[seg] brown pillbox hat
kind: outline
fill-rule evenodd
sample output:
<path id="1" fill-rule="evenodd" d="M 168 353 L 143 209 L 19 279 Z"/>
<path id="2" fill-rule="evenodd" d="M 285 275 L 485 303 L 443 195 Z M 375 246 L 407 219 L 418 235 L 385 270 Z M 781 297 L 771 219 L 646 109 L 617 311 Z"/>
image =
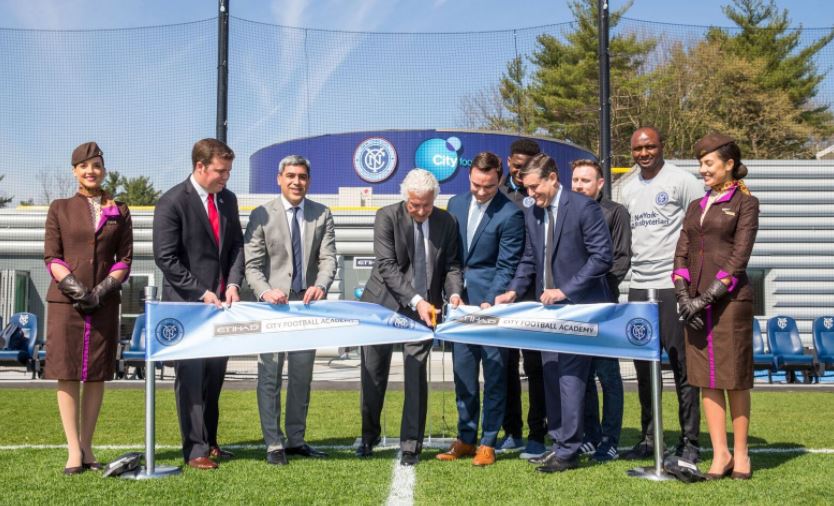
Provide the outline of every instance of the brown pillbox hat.
<path id="1" fill-rule="evenodd" d="M 72 153 L 71 164 L 73 167 L 82 162 L 98 156 L 102 157 L 103 161 L 103 153 L 96 142 L 87 142 L 76 147 Z"/>
<path id="2" fill-rule="evenodd" d="M 695 143 L 694 148 L 696 159 L 699 159 L 707 154 L 716 150 L 725 145 L 735 142 L 734 139 L 726 135 L 719 133 L 710 133 Z"/>

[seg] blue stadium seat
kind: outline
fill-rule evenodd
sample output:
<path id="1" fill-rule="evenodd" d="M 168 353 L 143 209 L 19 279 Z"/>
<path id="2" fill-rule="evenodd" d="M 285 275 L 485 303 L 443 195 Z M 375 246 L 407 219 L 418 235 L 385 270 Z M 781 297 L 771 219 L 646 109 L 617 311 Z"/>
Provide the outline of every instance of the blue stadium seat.
<path id="1" fill-rule="evenodd" d="M 759 321 L 754 317 L 752 322 L 753 326 L 753 360 L 754 370 L 766 370 L 768 375 L 768 382 L 772 384 L 772 373 L 777 371 L 776 361 L 774 355 L 766 352 L 762 335 Z"/>
<path id="2" fill-rule="evenodd" d="M 25 341 L 22 346 L 11 348 L 12 343 L 6 343 L 0 353 L 0 363 L 15 364 L 23 365 L 35 371 L 38 345 L 38 328 L 37 317 L 34 313 L 22 312 L 13 314 L 9 319 L 9 325 L 14 324 L 22 330 Z"/>
<path id="3" fill-rule="evenodd" d="M 767 325 L 767 337 L 769 349 L 775 357 L 777 369 L 786 371 L 786 379 L 797 371 L 804 371 L 804 382 L 809 383 L 814 375 L 814 359 L 812 355 L 806 354 L 802 345 L 799 332 L 795 320 L 791 317 L 779 315 L 769 319 Z"/>
<path id="4" fill-rule="evenodd" d="M 127 368 L 131 366 L 138 367 L 137 376 L 142 376 L 141 372 L 145 364 L 145 338 L 146 314 L 141 314 L 136 317 L 130 340 L 126 340 L 120 341 L 117 353 L 117 378 L 123 378 L 126 376 Z"/>
<path id="5" fill-rule="evenodd" d="M 830 369 L 834 369 L 834 316 L 821 316 L 814 321 L 812 328 L 813 341 L 817 359 L 821 372 Z"/>

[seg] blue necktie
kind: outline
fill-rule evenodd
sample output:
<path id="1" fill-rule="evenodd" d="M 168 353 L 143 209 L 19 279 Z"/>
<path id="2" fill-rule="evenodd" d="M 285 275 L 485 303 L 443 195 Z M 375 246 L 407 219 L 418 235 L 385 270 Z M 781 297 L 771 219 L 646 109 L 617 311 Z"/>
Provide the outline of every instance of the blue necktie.
<path id="1" fill-rule="evenodd" d="M 303 252 L 301 244 L 301 233 L 297 218 L 300 207 L 293 207 L 293 213 L 291 233 L 293 260 L 293 268 L 291 286 L 292 292 L 301 293 L 303 290 L 302 275 L 302 258 Z"/>

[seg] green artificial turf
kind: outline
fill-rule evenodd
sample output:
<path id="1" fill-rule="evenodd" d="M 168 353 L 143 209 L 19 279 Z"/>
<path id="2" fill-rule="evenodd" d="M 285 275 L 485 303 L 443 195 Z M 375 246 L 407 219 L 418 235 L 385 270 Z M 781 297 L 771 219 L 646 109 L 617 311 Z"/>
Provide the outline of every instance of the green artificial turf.
<path id="1" fill-rule="evenodd" d="M 383 504 L 389 494 L 395 450 L 377 451 L 371 459 L 358 460 L 349 449 L 328 449 L 329 458 L 320 461 L 290 457 L 290 466 L 279 468 L 265 464 L 255 392 L 226 389 L 221 398 L 220 444 L 240 446 L 235 458 L 214 471 L 185 470 L 181 477 L 139 482 L 102 478 L 92 471 L 72 478 L 61 475 L 67 452 L 61 448 L 8 448 L 21 445 L 61 445 L 64 439 L 52 389 L 0 389 L 0 467 L 4 476 L 0 504 L 180 503 L 239 504 L 260 503 L 301 504 Z M 754 392 L 750 447 L 768 452 L 751 454 L 755 478 L 747 483 L 728 480 L 690 485 L 650 482 L 626 477 L 626 470 L 637 465 L 623 460 L 596 466 L 583 461 L 582 468 L 558 475 L 542 475 L 515 453 L 501 455 L 495 466 L 476 469 L 468 460 L 446 463 L 433 459 L 438 450 L 426 450 L 416 470 L 415 504 L 547 504 L 557 503 L 584 504 L 728 504 L 767 503 L 830 504 L 834 493 L 834 454 L 774 453 L 776 448 L 834 449 L 834 398 L 830 392 L 802 392 Z M 361 432 L 358 391 L 312 391 L 307 437 L 312 446 L 349 446 Z M 95 441 L 98 459 L 107 462 L 128 449 L 107 449 L 106 445 L 135 445 L 134 450 L 143 449 L 144 393 L 140 390 L 107 390 Z M 163 387 L 157 394 L 157 463 L 182 465 L 173 392 Z M 429 424 L 433 437 L 453 437 L 456 418 L 453 392 L 432 392 Z M 627 392 L 622 447 L 635 443 L 639 433 L 637 393 Z M 401 391 L 390 391 L 385 410 L 385 433 L 397 437 L 402 399 Z M 674 395 L 666 391 L 663 404 L 667 443 L 672 444 L 677 440 L 676 404 Z M 710 446 L 704 425 L 701 444 Z M 705 469 L 711 454 L 705 451 Z"/>

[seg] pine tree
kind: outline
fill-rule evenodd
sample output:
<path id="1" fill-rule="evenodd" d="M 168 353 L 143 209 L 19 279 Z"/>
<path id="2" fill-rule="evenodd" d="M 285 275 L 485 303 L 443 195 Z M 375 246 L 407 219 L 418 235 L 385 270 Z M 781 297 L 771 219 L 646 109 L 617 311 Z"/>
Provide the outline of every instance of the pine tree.
<path id="1" fill-rule="evenodd" d="M 765 90 L 783 92 L 799 112 L 799 121 L 810 128 L 818 138 L 834 134 L 833 117 L 827 104 L 821 104 L 815 101 L 819 86 L 825 77 L 824 73 L 819 72 L 813 60 L 814 56 L 834 39 L 834 29 L 801 48 L 802 25 L 797 29 L 791 28 L 787 9 L 779 10 L 773 0 L 735 0 L 723 8 L 725 15 L 741 29 L 738 33 L 733 34 L 719 28 L 711 28 L 707 34 L 707 39 L 720 45 L 724 51 L 735 57 L 758 62 L 765 67 L 757 82 Z M 807 139 L 798 139 L 785 149 L 801 152 Z"/>
<path id="2" fill-rule="evenodd" d="M 599 82 L 598 43 L 598 12 L 596 0 L 574 0 L 569 4 L 575 19 L 575 29 L 562 39 L 549 34 L 540 35 L 537 40 L 538 46 L 531 59 L 535 68 L 528 91 L 535 105 L 536 125 L 554 137 L 568 140 L 597 152 L 599 148 Z M 645 92 L 646 76 L 641 70 L 648 54 L 656 46 L 653 39 L 640 39 L 633 34 L 614 34 L 609 41 L 611 95 L 612 151 L 616 154 L 628 154 L 630 135 L 635 126 L 629 104 Z M 612 32 L 633 2 L 629 2 L 608 16 Z"/>

